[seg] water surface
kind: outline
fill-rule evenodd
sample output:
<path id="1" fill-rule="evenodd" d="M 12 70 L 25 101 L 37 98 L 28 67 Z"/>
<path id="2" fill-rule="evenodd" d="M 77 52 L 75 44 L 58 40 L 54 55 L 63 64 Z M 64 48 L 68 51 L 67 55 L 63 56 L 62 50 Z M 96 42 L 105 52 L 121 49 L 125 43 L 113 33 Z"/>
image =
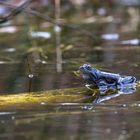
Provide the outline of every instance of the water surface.
<path id="1" fill-rule="evenodd" d="M 79 140 L 91 139 L 106 140 L 110 139 L 117 140 L 139 140 L 140 134 L 140 126 L 139 119 L 140 113 L 139 109 L 140 105 L 139 86 L 132 94 L 120 93 L 117 91 L 113 92 L 111 98 L 105 98 L 108 96 L 100 96 L 105 100 L 95 105 L 94 92 L 99 94 L 99 91 L 85 91 L 85 88 L 81 89 L 84 85 L 84 81 L 81 77 L 77 77 L 75 73 L 83 63 L 89 63 L 93 66 L 101 70 L 117 73 L 124 75 L 130 75 L 135 76 L 139 81 L 140 77 L 140 61 L 139 18 L 139 3 L 132 3 L 124 1 L 112 1 L 100 3 L 91 1 L 85 2 L 81 5 L 74 2 L 66 2 L 62 1 L 61 14 L 62 22 L 66 23 L 66 26 L 62 26 L 61 30 L 58 28 L 54 30 L 54 25 L 34 16 L 22 14 L 11 21 L 8 28 L 1 26 L 0 31 L 0 98 L 1 102 L 0 115 L 0 139 L 6 140 L 10 139 L 19 140 L 47 140 L 45 139 L 54 140 L 58 139 Z M 53 3 L 50 3 L 51 8 L 45 7 L 37 10 L 54 18 Z M 56 61 L 58 64 L 57 55 L 62 53 L 62 72 L 57 72 Z M 13 102 L 9 99 L 17 96 L 22 97 L 25 92 L 27 96 L 25 102 Z M 46 32 L 49 37 L 40 35 L 39 32 Z M 46 99 L 53 93 L 53 100 Z M 3 95 L 7 95 L 7 100 L 3 101 Z M 56 52 L 56 48 L 60 45 L 61 49 Z M 30 36 L 35 32 L 37 36 Z M 58 93 L 58 89 L 62 89 L 62 91 Z M 41 99 L 42 100 L 31 100 L 29 99 Z M 43 94 L 39 93 L 44 90 Z M 71 89 L 76 88 L 76 90 Z"/>

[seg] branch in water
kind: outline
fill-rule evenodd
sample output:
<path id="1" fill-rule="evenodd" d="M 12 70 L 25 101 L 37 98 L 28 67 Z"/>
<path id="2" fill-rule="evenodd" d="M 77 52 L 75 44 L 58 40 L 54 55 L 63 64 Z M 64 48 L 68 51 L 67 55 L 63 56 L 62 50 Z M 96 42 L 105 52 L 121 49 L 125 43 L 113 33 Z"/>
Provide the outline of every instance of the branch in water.
<path id="1" fill-rule="evenodd" d="M 22 12 L 24 12 L 28 14 L 31 14 L 32 15 L 40 18 L 47 21 L 48 22 L 49 22 L 55 25 L 66 27 L 76 30 L 79 30 L 79 28 L 76 27 L 78 26 L 69 25 L 71 24 L 67 25 L 69 24 L 60 23 L 56 21 L 52 18 L 46 15 L 44 15 L 37 11 L 30 9 L 26 9 L 29 4 L 30 4 L 32 0 L 28 0 L 21 5 L 22 6 L 17 7 L 13 5 L 9 4 L 5 2 L 0 1 L 0 4 L 11 8 L 13 9 L 11 13 L 7 16 L 3 18 L 0 20 L 0 24 L 5 22 L 11 19 L 18 14 Z M 93 38 L 94 38 L 93 34 L 90 32 L 88 32 L 88 36 L 92 37 Z M 87 33 L 87 30 L 81 29 L 80 30 L 81 32 L 81 30 Z"/>
<path id="2" fill-rule="evenodd" d="M 9 20 L 10 20 L 17 15 L 23 11 L 24 11 L 25 8 L 30 4 L 32 0 L 26 0 L 24 3 L 19 6 L 15 7 L 17 6 L 11 6 L 8 4 L 4 2 L 0 2 L 0 4 L 8 6 L 12 8 L 13 8 L 11 12 L 7 15 L 0 19 L 0 24 L 8 21 Z"/>
<path id="3" fill-rule="evenodd" d="M 21 5 L 17 7 L 13 5 L 9 4 L 5 2 L 1 2 L 0 0 L 0 4 L 1 4 L 8 7 L 13 8 L 12 12 L 9 12 L 11 13 L 1 19 L 0 22 L 0 24 L 5 22 L 11 19 L 18 14 L 22 12 L 25 12 L 32 15 L 36 16 L 45 20 L 51 23 L 56 24 L 57 24 L 54 19 L 50 18 L 50 17 L 45 15 L 45 16 L 38 12 L 30 9 L 31 10 L 27 9 L 26 9 L 29 4 L 30 4 L 32 0 L 28 0 Z"/>

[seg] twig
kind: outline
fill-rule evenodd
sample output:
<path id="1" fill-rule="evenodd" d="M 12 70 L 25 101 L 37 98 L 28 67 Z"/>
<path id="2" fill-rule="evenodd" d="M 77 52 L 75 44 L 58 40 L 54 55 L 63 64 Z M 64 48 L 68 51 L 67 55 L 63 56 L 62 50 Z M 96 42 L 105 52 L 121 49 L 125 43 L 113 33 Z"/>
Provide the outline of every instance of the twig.
<path id="1" fill-rule="evenodd" d="M 44 15 L 40 13 L 37 11 L 30 9 L 26 9 L 28 5 L 27 5 L 25 7 L 25 4 L 21 10 L 22 5 L 21 7 L 20 5 L 20 8 L 13 5 L 9 4 L 5 2 L 1 2 L 0 0 L 0 4 L 1 4 L 8 7 L 13 8 L 14 8 L 14 13 L 15 14 L 11 17 L 10 15 L 12 15 L 11 13 L 9 16 L 7 16 L 0 20 L 0 24 L 5 22 L 11 19 L 12 19 L 13 16 L 15 16 L 19 13 L 24 12 L 28 14 L 30 14 L 34 16 L 38 17 L 47 21 L 55 25 L 57 25 L 61 27 L 65 27 L 70 28 L 75 30 L 79 30 L 78 28 L 73 26 L 74 25 L 66 24 L 58 22 L 52 18 L 46 15 Z M 89 31 L 87 35 L 93 38 L 94 38 L 94 35 L 90 32 Z M 81 30 L 87 33 L 87 30 L 83 29 L 80 29 L 80 33 L 81 31 Z M 29 0 L 28 0 L 28 4 L 29 4 L 29 1 L 31 2 L 33 0 Z M 16 11 L 17 11 L 19 12 L 17 13 Z M 17 10 L 15 10 L 16 9 L 17 7 Z M 25 2 L 27 3 L 27 1 Z"/>
<path id="2" fill-rule="evenodd" d="M 32 0 L 28 0 L 20 6 L 17 7 L 17 6 L 9 4 L 10 3 L 2 2 L 0 0 L 0 4 L 1 4 L 8 7 L 13 8 L 12 12 L 6 16 L 1 19 L 0 22 L 1 23 L 5 22 L 9 20 L 13 17 L 22 12 L 25 12 L 32 15 L 39 17 L 48 21 L 49 22 L 53 23 L 54 24 L 58 24 L 53 20 L 55 19 L 50 18 L 50 17 L 45 15 L 45 16 L 38 12 L 30 9 L 29 11 L 29 9 L 25 9 L 29 4 L 29 2 L 30 4 Z"/>
<path id="3" fill-rule="evenodd" d="M 11 8 L 13 8 L 12 11 L 7 15 L 3 17 L 2 17 L 2 19 L 0 20 L 0 24 L 8 21 L 8 20 L 12 19 L 14 17 L 23 11 L 31 3 L 32 0 L 26 0 L 23 4 L 20 5 L 21 5 L 16 7 L 16 6 L 11 6 L 8 4 L 4 2 L 0 2 L 0 4 L 7 5 L 10 6 Z M 14 8 L 13 8 L 14 7 Z"/>

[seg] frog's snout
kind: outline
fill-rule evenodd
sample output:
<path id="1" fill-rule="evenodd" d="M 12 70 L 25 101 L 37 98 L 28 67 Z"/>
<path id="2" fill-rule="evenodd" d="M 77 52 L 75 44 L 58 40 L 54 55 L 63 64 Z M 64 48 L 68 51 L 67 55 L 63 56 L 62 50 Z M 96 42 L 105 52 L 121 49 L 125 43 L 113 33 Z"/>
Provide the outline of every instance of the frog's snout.
<path id="1" fill-rule="evenodd" d="M 93 70 L 92 69 L 92 68 L 89 64 L 85 64 L 82 66 L 80 66 L 79 70 L 84 73 L 85 72 Z"/>
<path id="2" fill-rule="evenodd" d="M 81 72 L 84 72 L 85 70 L 83 66 L 80 66 L 79 69 Z"/>

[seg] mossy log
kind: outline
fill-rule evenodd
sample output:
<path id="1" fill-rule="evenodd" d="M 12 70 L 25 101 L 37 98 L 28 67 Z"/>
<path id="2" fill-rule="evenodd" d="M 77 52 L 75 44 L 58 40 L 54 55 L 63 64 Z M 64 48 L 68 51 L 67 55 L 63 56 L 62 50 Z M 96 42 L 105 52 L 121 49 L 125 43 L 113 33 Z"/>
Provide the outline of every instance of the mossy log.
<path id="1" fill-rule="evenodd" d="M 6 108 L 8 109 L 13 108 L 23 108 L 30 107 L 35 105 L 48 104 L 68 103 L 84 103 L 91 102 L 91 99 L 92 101 L 94 97 L 93 94 L 95 94 L 94 91 L 87 90 L 86 88 L 82 87 L 78 88 L 69 88 L 67 89 L 51 90 L 39 92 L 36 92 L 24 93 L 8 95 L 0 95 L 0 110 Z M 96 89 L 95 91 L 97 91 Z"/>

